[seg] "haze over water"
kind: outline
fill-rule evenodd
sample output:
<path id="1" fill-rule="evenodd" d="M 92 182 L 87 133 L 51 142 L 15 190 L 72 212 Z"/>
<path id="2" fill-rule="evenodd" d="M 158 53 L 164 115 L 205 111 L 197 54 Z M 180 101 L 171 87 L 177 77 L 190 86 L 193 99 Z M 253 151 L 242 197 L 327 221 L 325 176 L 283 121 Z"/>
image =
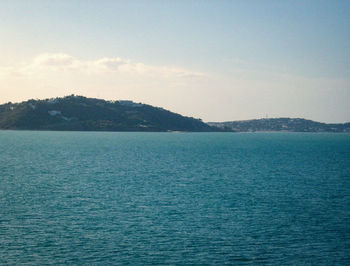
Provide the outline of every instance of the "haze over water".
<path id="1" fill-rule="evenodd" d="M 350 134 L 269 133 L 236 134 L 228 133 L 194 133 L 188 134 L 158 133 L 37 132 L 33 131 L 0 131 L 0 264 L 127 264 L 250 264 L 297 264 L 346 265 L 350 259 Z"/>

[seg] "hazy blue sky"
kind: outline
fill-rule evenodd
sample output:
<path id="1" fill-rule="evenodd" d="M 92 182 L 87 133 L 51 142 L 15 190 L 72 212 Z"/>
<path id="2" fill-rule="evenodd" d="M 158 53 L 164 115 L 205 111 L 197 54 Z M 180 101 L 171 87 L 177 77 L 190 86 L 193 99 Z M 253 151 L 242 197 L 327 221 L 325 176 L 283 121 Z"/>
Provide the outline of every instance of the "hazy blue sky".
<path id="1" fill-rule="evenodd" d="M 269 0 L 221 1 L 135 1 L 21 0 L 0 0 L 0 103 L 25 100 L 31 98 L 44 98 L 76 94 L 107 99 L 128 99 L 163 107 L 182 114 L 202 118 L 206 121 L 222 121 L 267 117 L 302 117 L 325 122 L 341 122 L 350 121 L 350 1 L 323 0 L 291 1 Z"/>

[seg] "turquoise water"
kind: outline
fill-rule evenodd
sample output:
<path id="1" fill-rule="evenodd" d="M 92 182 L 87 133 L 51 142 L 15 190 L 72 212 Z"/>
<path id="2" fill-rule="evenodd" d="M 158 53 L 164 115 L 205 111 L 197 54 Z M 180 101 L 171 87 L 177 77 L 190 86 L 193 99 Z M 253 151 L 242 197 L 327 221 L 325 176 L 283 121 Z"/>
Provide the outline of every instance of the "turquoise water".
<path id="1" fill-rule="evenodd" d="M 0 264 L 84 264 L 95 265 L 118 264 L 274 264 L 298 264 L 344 265 L 350 262 L 350 135 L 340 134 L 268 133 L 237 134 L 231 133 L 128 133 L 0 131 Z"/>

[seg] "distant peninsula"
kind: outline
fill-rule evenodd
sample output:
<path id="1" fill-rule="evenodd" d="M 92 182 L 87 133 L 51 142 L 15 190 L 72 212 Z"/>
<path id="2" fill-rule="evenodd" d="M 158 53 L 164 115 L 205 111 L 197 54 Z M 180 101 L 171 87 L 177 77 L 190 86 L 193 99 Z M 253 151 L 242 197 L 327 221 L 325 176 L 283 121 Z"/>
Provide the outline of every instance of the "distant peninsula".
<path id="1" fill-rule="evenodd" d="M 305 119 L 301 118 L 271 118 L 269 119 L 258 119 L 237 121 L 225 122 L 212 122 L 206 123 L 212 127 L 216 127 L 224 131 L 237 132 L 271 132 L 275 131 L 290 132 L 321 132 L 350 133 L 350 123 L 328 124 Z"/>
<path id="2" fill-rule="evenodd" d="M 9 103 L 0 105 L 0 129 L 27 130 L 51 130 L 74 131 L 142 131 L 159 132 L 174 131 L 205 132 L 218 131 L 218 128 L 212 127 L 198 119 L 182 116 L 164 109 L 141 103 L 136 103 L 132 101 L 110 101 L 80 96 L 71 95 L 61 98 L 54 98 L 42 100 L 30 100 L 19 103 Z"/>
<path id="3" fill-rule="evenodd" d="M 0 105 L 0 130 L 49 130 L 72 131 L 131 131 L 154 132 L 172 132 L 176 131 L 187 132 L 260 132 L 264 131 L 301 132 L 337 132 L 350 133 L 350 123 L 336 124 L 328 124 L 300 118 L 282 118 L 260 119 L 224 122 L 212 122 L 204 123 L 201 119 L 197 119 L 180 115 L 162 108 L 126 100 L 109 101 L 93 98 L 89 98 L 82 96 L 71 95 L 65 97 L 40 100 L 30 100 L 19 103 L 8 103 Z"/>

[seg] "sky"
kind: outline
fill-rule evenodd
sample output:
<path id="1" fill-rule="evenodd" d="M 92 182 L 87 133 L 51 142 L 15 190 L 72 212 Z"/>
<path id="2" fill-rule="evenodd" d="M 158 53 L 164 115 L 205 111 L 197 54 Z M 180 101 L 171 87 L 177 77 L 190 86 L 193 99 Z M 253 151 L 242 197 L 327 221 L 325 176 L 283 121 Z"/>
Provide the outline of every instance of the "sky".
<path id="1" fill-rule="evenodd" d="M 229 121 L 259 118 L 288 117 L 298 117 L 331 123 L 350 122 L 350 0 L 322 0 L 235 0 L 230 1 L 188 0 L 109 1 L 103 0 L 0 0 L 0 103 L 65 96 L 73 94 L 110 100 L 131 100 L 165 108 L 174 112 L 208 121 Z"/>

